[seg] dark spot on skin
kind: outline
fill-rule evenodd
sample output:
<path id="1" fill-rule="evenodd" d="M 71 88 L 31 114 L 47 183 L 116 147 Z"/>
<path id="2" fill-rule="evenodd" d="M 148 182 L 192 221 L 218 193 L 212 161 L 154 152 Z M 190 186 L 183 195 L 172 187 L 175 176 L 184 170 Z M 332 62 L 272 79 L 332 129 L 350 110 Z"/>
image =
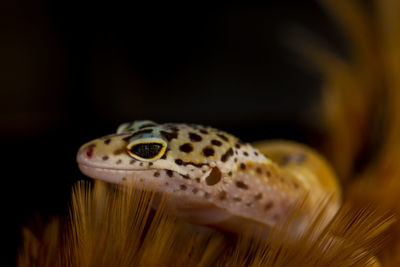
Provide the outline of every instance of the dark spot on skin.
<path id="1" fill-rule="evenodd" d="M 167 186 L 169 186 L 169 183 L 167 182 L 164 184 Z"/>
<path id="2" fill-rule="evenodd" d="M 149 161 L 148 166 L 152 166 L 153 164 L 154 163 L 150 162 Z"/>
<path id="3" fill-rule="evenodd" d="M 159 177 L 160 176 L 160 172 L 156 171 L 154 174 L 154 177 Z"/>
<path id="4" fill-rule="evenodd" d="M 244 163 L 240 163 L 240 167 L 243 171 L 244 170 L 246 169 L 246 165 Z"/>
<path id="5" fill-rule="evenodd" d="M 126 181 L 127 179 L 128 178 L 124 177 L 123 176 L 122 181 Z"/>
<path id="6" fill-rule="evenodd" d="M 128 141 L 133 137 L 146 133 L 150 133 L 154 130 L 152 129 L 145 129 L 143 130 L 142 130 L 135 132 L 132 134 L 122 139 L 125 141 Z"/>
<path id="7" fill-rule="evenodd" d="M 102 161 L 103 160 L 105 161 L 109 159 L 109 156 L 106 155 L 102 157 Z"/>
<path id="8" fill-rule="evenodd" d="M 297 183 L 295 183 L 293 184 L 296 189 L 299 188 L 299 184 Z"/>
<path id="9" fill-rule="evenodd" d="M 257 200 L 258 200 L 262 199 L 262 195 L 263 197 L 262 193 L 257 193 L 259 194 L 255 195 L 254 199 Z"/>
<path id="10" fill-rule="evenodd" d="M 207 131 L 203 129 L 198 130 L 203 134 L 208 134 L 208 131 Z"/>
<path id="11" fill-rule="evenodd" d="M 237 163 L 238 159 L 236 158 L 234 158 L 234 162 Z"/>
<path id="12" fill-rule="evenodd" d="M 238 197 L 234 197 L 233 200 L 236 202 L 240 202 L 242 199 Z"/>
<path id="13" fill-rule="evenodd" d="M 115 163 L 117 164 L 121 164 L 122 162 L 122 160 L 120 159 Z"/>
<path id="14" fill-rule="evenodd" d="M 142 178 L 140 178 L 139 181 L 142 182 L 145 180 Z"/>
<path id="15" fill-rule="evenodd" d="M 238 150 L 240 148 L 240 144 L 236 143 L 235 146 Z"/>
<path id="16" fill-rule="evenodd" d="M 117 149 L 112 153 L 115 155 L 119 155 L 123 153 L 124 151 L 124 149 L 119 148 L 121 149 Z"/>
<path id="17" fill-rule="evenodd" d="M 176 162 L 174 163 L 177 163 L 179 165 L 184 165 L 184 166 L 188 165 L 192 165 L 196 167 L 200 167 L 199 168 L 203 166 L 209 166 L 208 163 L 201 163 L 189 162 L 191 161 L 187 162 L 180 160 L 182 159 L 178 159 L 174 161 Z"/>
<path id="18" fill-rule="evenodd" d="M 140 162 L 139 165 L 142 166 L 143 166 L 143 162 Z"/>
<path id="19" fill-rule="evenodd" d="M 241 181 L 237 181 L 236 184 L 237 187 L 242 189 L 247 190 L 248 189 L 248 185 L 247 185 Z"/>
<path id="20" fill-rule="evenodd" d="M 256 156 L 260 155 L 258 153 L 258 152 L 255 151 L 254 154 Z"/>
<path id="21" fill-rule="evenodd" d="M 108 145 L 111 141 L 111 139 L 109 138 L 104 140 L 104 144 Z"/>
<path id="22" fill-rule="evenodd" d="M 180 151 L 187 153 L 189 153 L 193 150 L 193 146 L 189 143 L 186 143 L 184 144 L 179 147 Z"/>
<path id="23" fill-rule="evenodd" d="M 211 142 L 211 144 L 217 146 L 221 146 L 222 144 L 223 143 L 217 140 L 213 139 Z"/>
<path id="24" fill-rule="evenodd" d="M 131 159 L 129 163 L 132 164 L 134 164 L 136 161 L 137 160 Z"/>
<path id="25" fill-rule="evenodd" d="M 223 140 L 227 142 L 229 141 L 227 137 L 225 135 L 221 134 L 217 134 L 217 136 L 221 138 Z"/>
<path id="26" fill-rule="evenodd" d="M 213 148 L 209 147 L 205 147 L 203 150 L 203 152 L 204 156 L 208 157 L 213 156 L 215 152 Z"/>
<path id="27" fill-rule="evenodd" d="M 185 191 L 187 188 L 187 186 L 183 184 L 181 184 L 180 187 L 181 190 Z"/>
<path id="28" fill-rule="evenodd" d="M 226 162 L 233 154 L 234 153 L 232 148 L 229 148 L 221 157 L 221 161 L 224 162 Z"/>
<path id="29" fill-rule="evenodd" d="M 260 174 L 262 173 L 262 171 L 260 167 L 257 167 L 256 170 L 257 173 Z"/>
<path id="30" fill-rule="evenodd" d="M 268 169 L 266 172 L 266 175 L 269 177 L 271 177 L 271 173 Z"/>
<path id="31" fill-rule="evenodd" d="M 197 188 L 193 188 L 192 191 L 195 195 L 199 190 Z"/>
<path id="32" fill-rule="evenodd" d="M 283 177 L 279 177 L 279 178 L 282 184 L 283 182 L 284 184 L 285 180 Z"/>
<path id="33" fill-rule="evenodd" d="M 232 171 L 229 171 L 228 174 L 228 176 L 232 176 Z"/>
<path id="34" fill-rule="evenodd" d="M 264 211 L 265 209 L 266 211 L 271 209 L 273 206 L 273 202 L 269 201 L 269 203 L 268 201 L 264 207 Z"/>
<path id="35" fill-rule="evenodd" d="M 160 134 L 164 136 L 163 137 L 167 139 L 167 141 L 171 141 L 172 139 L 177 138 L 178 134 L 177 132 L 172 132 L 160 131 Z"/>
<path id="36" fill-rule="evenodd" d="M 196 178 L 196 180 L 195 178 L 196 182 L 200 183 L 200 178 Z"/>
<path id="37" fill-rule="evenodd" d="M 210 198 L 211 195 L 209 194 L 211 193 L 205 192 L 204 196 L 206 199 Z"/>
<path id="38" fill-rule="evenodd" d="M 248 152 L 244 151 L 243 154 L 244 156 L 248 156 L 249 155 Z"/>
<path id="39" fill-rule="evenodd" d="M 169 177 L 172 177 L 173 175 L 173 171 L 169 170 L 167 170 L 166 173 Z"/>
<path id="40" fill-rule="evenodd" d="M 164 155 L 162 155 L 161 159 L 167 159 L 167 155 L 169 150 L 170 150 L 168 146 L 164 153 Z"/>
<path id="41" fill-rule="evenodd" d="M 185 179 L 189 179 L 191 178 L 187 175 L 180 175 Z"/>
<path id="42" fill-rule="evenodd" d="M 223 200 L 227 199 L 227 192 L 226 191 L 222 191 L 218 194 L 218 198 L 221 200 Z"/>
<path id="43" fill-rule="evenodd" d="M 222 174 L 218 167 L 213 167 L 209 175 L 205 178 L 206 184 L 210 186 L 214 185 L 220 182 L 221 180 Z"/>
<path id="44" fill-rule="evenodd" d="M 199 135 L 195 133 L 189 133 L 189 137 L 191 141 L 196 142 L 200 142 L 202 139 L 203 138 Z"/>

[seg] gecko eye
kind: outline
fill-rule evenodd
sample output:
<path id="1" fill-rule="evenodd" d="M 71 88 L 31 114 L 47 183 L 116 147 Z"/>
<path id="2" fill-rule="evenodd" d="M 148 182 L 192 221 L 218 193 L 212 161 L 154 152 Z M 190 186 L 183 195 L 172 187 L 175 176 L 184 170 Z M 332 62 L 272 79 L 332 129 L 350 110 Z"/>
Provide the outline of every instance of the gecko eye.
<path id="1" fill-rule="evenodd" d="M 130 144 L 127 149 L 129 155 L 139 160 L 146 161 L 154 160 L 160 158 L 164 153 L 166 148 L 164 143 L 149 142 L 151 143 L 138 143 Z"/>

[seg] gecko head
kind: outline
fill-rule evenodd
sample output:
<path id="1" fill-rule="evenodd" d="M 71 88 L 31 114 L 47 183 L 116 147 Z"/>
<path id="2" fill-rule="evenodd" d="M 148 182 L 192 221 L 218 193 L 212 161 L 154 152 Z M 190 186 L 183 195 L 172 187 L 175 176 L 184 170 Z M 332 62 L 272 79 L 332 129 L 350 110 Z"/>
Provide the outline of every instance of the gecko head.
<path id="1" fill-rule="evenodd" d="M 150 121 L 136 121 L 132 123 L 125 123 L 119 126 L 116 133 L 96 139 L 82 146 L 79 150 L 77 157 L 78 164 L 83 172 L 90 177 L 114 183 L 119 183 L 125 181 L 129 175 L 139 172 L 153 173 L 152 177 L 161 177 L 170 178 L 176 174 L 185 179 L 201 180 L 213 167 L 228 172 L 233 165 L 228 160 L 233 153 L 231 137 L 215 129 L 196 125 L 174 124 L 160 124 Z M 147 180 L 154 179 L 148 177 Z"/>
<path id="2" fill-rule="evenodd" d="M 77 160 L 80 168 L 83 173 L 91 178 L 103 180 L 115 184 L 122 184 L 129 183 L 141 188 L 152 187 L 156 186 L 156 191 L 162 191 L 182 208 L 186 205 L 188 209 L 192 209 L 195 205 L 203 205 L 207 201 L 211 203 L 213 197 L 219 193 L 223 185 L 229 183 L 233 172 L 237 167 L 233 159 L 235 146 L 240 140 L 224 132 L 208 127 L 197 125 L 175 124 L 158 124 L 152 121 L 136 121 L 120 125 L 116 133 L 99 138 L 84 144 L 78 151 Z M 210 213 L 209 209 L 197 206 L 198 210 L 202 209 Z"/>

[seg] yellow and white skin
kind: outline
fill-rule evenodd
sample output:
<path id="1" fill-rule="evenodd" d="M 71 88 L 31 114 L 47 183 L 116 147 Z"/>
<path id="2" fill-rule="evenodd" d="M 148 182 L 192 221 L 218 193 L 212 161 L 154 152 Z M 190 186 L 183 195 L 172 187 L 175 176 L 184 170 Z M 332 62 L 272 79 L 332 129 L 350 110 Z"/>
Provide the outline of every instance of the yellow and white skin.
<path id="1" fill-rule="evenodd" d="M 340 191 L 335 175 L 324 159 L 308 147 L 293 142 L 281 141 L 260 142 L 250 145 L 227 133 L 210 127 L 176 123 L 158 124 L 152 121 L 137 121 L 120 125 L 116 133 L 99 138 L 82 145 L 78 152 L 77 159 L 80 170 L 89 177 L 120 185 L 130 184 L 138 188 L 154 188 L 159 196 L 165 194 L 167 209 L 178 217 L 195 224 L 210 226 L 231 232 L 242 233 L 249 224 L 261 226 L 267 233 L 277 225 L 281 225 L 289 218 L 301 202 L 301 208 L 296 223 L 299 231 L 303 231 L 315 216 L 313 215 L 324 199 L 330 199 L 326 207 L 328 220 L 335 214 L 340 205 Z"/>

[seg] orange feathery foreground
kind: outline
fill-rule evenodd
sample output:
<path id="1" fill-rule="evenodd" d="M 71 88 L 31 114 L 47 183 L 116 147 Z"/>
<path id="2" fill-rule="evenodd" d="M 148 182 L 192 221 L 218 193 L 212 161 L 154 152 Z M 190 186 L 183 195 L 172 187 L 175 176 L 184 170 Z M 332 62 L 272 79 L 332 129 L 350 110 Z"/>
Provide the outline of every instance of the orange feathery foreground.
<path id="1" fill-rule="evenodd" d="M 24 245 L 21 249 L 18 260 L 19 266 L 354 266 L 368 266 L 374 264 L 373 255 L 380 250 L 387 236 L 387 231 L 394 219 L 390 216 L 379 216 L 371 209 L 354 210 L 345 205 L 332 222 L 316 239 L 310 240 L 313 231 L 303 233 L 294 240 L 286 240 L 292 226 L 290 220 L 278 230 L 272 233 L 267 241 L 252 239 L 248 233 L 238 237 L 229 236 L 204 227 L 193 226 L 163 212 L 162 202 L 154 212 L 151 205 L 154 193 L 136 190 L 120 190 L 112 188 L 102 182 L 96 182 L 93 187 L 89 183 L 81 182 L 74 187 L 69 223 L 54 219 L 39 237 L 26 228 L 23 232 L 25 239 Z M 321 216 L 317 216 L 313 227 L 318 228 Z M 316 209 L 316 214 L 321 214 L 325 211 Z"/>

